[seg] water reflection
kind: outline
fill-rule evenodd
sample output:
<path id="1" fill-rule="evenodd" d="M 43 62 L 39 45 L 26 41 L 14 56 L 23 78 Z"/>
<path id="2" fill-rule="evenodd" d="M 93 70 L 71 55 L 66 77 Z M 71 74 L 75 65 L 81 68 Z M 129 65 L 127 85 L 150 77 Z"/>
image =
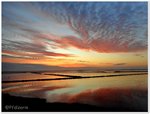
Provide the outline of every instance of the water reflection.
<path id="1" fill-rule="evenodd" d="M 65 102 L 69 103 L 76 102 L 91 104 L 100 106 L 101 105 L 107 105 L 116 103 L 115 105 L 121 102 L 122 102 L 127 105 L 128 104 L 132 101 L 134 105 L 138 105 L 146 104 L 147 100 L 147 73 L 142 75 L 123 76 L 119 77 L 93 78 L 80 79 L 66 80 L 41 81 L 27 82 L 7 83 L 3 83 L 2 86 L 2 90 L 4 93 L 8 93 L 14 95 L 21 96 L 34 97 L 43 98 L 47 100 L 47 102 Z M 11 74 L 2 76 L 6 78 L 2 80 L 16 80 L 25 79 L 50 78 L 60 78 L 62 76 L 57 76 L 41 74 L 35 74 L 27 73 L 25 74 Z M 103 73 L 95 73 L 91 74 L 88 74 L 89 76 L 92 75 L 92 76 L 97 75 L 103 75 Z M 80 75 L 87 75 L 87 73 L 86 74 L 80 73 Z M 115 74 L 113 73 L 106 73 L 109 74 Z M 71 75 L 77 75 L 72 73 Z"/>

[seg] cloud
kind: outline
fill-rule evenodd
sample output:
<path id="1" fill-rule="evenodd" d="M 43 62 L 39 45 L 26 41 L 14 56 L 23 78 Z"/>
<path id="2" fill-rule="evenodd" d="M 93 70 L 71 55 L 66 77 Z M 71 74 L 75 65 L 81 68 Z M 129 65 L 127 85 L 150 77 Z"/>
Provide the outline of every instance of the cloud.
<path id="1" fill-rule="evenodd" d="M 78 60 L 78 62 L 83 63 L 88 63 L 90 61 Z"/>
<path id="2" fill-rule="evenodd" d="M 54 52 L 52 51 L 47 51 L 46 46 L 56 49 L 62 48 L 66 49 L 72 47 L 74 47 L 83 50 L 90 50 L 95 51 L 99 53 L 108 53 L 137 52 L 147 50 L 147 3 L 145 2 L 90 2 L 69 2 L 65 3 L 61 2 L 60 3 L 54 2 L 38 3 L 6 3 L 4 2 L 2 6 L 3 30 L 3 36 L 2 40 L 3 44 L 1 48 L 9 50 L 18 50 L 24 52 L 30 52 L 35 53 L 39 55 L 63 57 L 68 57 L 73 55 Z M 60 28 L 63 28 L 60 30 L 68 34 L 68 35 L 53 34 L 52 30 L 56 29 L 58 32 Z M 74 34 L 67 33 L 68 29 Z M 67 28 L 60 27 L 65 25 Z M 5 40 L 7 39 L 11 40 L 11 42 Z"/>
<path id="3" fill-rule="evenodd" d="M 46 56 L 51 57 L 69 57 L 74 55 L 68 54 L 59 53 L 48 51 L 47 52 L 46 45 L 47 47 L 46 43 L 38 41 L 34 41 L 33 39 L 33 42 L 25 42 L 9 41 L 7 39 L 7 44 L 3 43 L 3 54 L 6 55 L 23 58 L 27 58 L 32 59 L 39 58 L 39 59 Z"/>
<path id="4" fill-rule="evenodd" d="M 140 41 L 136 41 L 132 39 L 132 40 L 125 41 L 117 38 L 107 39 L 103 39 L 99 38 L 91 40 L 85 40 L 78 38 L 74 36 L 67 36 L 61 37 L 54 35 L 50 34 L 46 35 L 45 34 L 41 34 L 37 37 L 41 38 L 45 37 L 44 38 L 51 41 L 52 42 L 54 42 L 56 47 L 62 48 L 66 48 L 73 47 L 83 50 L 90 50 L 95 51 L 101 53 L 111 53 L 128 52 L 134 52 L 143 51 L 147 49 L 147 47 L 146 45 L 141 43 Z"/>
<path id="5" fill-rule="evenodd" d="M 140 34 L 140 33 L 144 35 L 147 30 L 147 5 L 144 3 L 120 3 L 116 2 L 118 3 L 96 3 L 98 4 L 92 3 L 68 3 L 66 4 L 62 3 L 58 4 L 56 3 L 48 4 L 48 6 L 54 5 L 59 6 L 56 10 L 53 6 L 48 12 L 54 13 L 53 17 L 60 22 L 67 24 L 74 32 L 79 35 L 79 37 L 71 36 L 64 36 L 63 38 L 54 40 L 53 41 L 59 44 L 63 47 L 68 47 L 72 46 L 80 49 L 98 51 L 96 52 L 102 53 L 106 53 L 127 52 L 133 52 L 142 51 L 147 49 L 147 36 L 143 35 L 143 38 Z M 142 7 L 142 8 L 139 12 L 138 10 L 138 5 Z M 143 30 L 140 30 L 142 26 Z M 41 9 L 41 10 L 46 11 L 48 10 L 45 10 Z"/>
<path id="6" fill-rule="evenodd" d="M 60 44 L 60 46 L 64 48 L 71 47 L 69 46 L 75 47 L 79 49 L 86 50 L 90 50 L 95 51 L 101 53 L 109 53 L 126 52 L 133 52 L 142 51 L 148 48 L 143 44 L 142 44 L 138 41 L 126 41 L 120 40 L 120 42 L 117 38 L 107 39 L 102 39 L 100 38 L 94 39 L 88 42 L 85 41 L 75 37 L 64 37 L 64 38 L 57 40 L 52 40 L 55 42 L 59 44 Z"/>
<path id="7" fill-rule="evenodd" d="M 122 66 L 127 64 L 125 63 L 118 63 L 113 65 L 117 66 Z"/>
<path id="8" fill-rule="evenodd" d="M 134 55 L 142 58 L 145 56 L 142 54 L 136 54 Z"/>

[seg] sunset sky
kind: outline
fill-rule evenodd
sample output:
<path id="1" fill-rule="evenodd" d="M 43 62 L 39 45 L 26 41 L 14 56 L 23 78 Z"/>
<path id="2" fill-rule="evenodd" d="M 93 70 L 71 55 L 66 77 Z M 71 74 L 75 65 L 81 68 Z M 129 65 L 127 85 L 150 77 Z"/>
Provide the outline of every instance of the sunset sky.
<path id="1" fill-rule="evenodd" d="M 147 67 L 147 38 L 148 40 L 147 31 L 147 19 L 148 21 L 147 12 L 147 2 L 63 2 L 65 3 L 57 2 L 3 2 L 2 5 L 2 62 L 4 63 L 33 64 L 37 64 L 53 66 L 70 67 L 138 67 Z"/>

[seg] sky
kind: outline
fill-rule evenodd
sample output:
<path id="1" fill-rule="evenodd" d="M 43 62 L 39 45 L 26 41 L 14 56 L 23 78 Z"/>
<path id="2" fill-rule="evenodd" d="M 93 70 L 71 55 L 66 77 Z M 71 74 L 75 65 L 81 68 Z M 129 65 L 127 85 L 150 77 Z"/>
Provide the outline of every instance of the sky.
<path id="1" fill-rule="evenodd" d="M 147 11 L 148 9 L 147 2 L 2 2 L 2 63 L 27 64 L 38 64 L 51 66 L 72 67 L 108 67 L 112 68 L 117 67 L 147 67 L 147 43 L 148 37 L 147 33 L 148 27 L 148 22 Z"/>

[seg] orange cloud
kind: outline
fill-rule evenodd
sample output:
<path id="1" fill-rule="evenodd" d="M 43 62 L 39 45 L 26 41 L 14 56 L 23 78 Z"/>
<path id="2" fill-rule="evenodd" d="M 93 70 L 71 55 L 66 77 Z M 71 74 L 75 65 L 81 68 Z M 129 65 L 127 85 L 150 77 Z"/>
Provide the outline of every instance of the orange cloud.
<path id="1" fill-rule="evenodd" d="M 117 53 L 126 52 L 124 53 L 130 52 L 134 52 L 143 51 L 147 49 L 147 45 L 143 42 L 133 39 L 126 39 L 120 38 L 121 36 L 120 34 L 112 35 L 112 37 L 110 38 L 101 37 L 97 36 L 92 38 L 88 37 L 90 35 L 86 35 L 89 33 L 87 33 L 82 30 L 79 32 L 84 32 L 79 35 L 82 37 L 68 36 L 62 37 L 51 34 L 40 34 L 35 37 L 37 37 L 42 39 L 46 39 L 48 41 L 54 42 L 55 47 L 60 48 L 65 48 L 74 47 L 83 50 L 90 50 L 95 51 L 101 53 Z"/>
<path id="2" fill-rule="evenodd" d="M 143 51 L 147 49 L 147 47 L 146 46 L 141 44 L 140 42 L 136 41 L 132 43 L 132 45 L 129 44 L 133 41 L 128 40 L 130 41 L 118 41 L 120 40 L 116 38 L 110 39 L 94 39 L 87 41 L 85 41 L 81 39 L 71 36 L 68 37 L 64 37 L 60 39 L 52 40 L 55 42 L 61 45 L 60 46 L 60 47 L 65 48 L 72 46 L 73 47 L 80 49 L 87 50 L 91 50 L 101 53 L 111 53 L 128 52 L 134 52 Z"/>

